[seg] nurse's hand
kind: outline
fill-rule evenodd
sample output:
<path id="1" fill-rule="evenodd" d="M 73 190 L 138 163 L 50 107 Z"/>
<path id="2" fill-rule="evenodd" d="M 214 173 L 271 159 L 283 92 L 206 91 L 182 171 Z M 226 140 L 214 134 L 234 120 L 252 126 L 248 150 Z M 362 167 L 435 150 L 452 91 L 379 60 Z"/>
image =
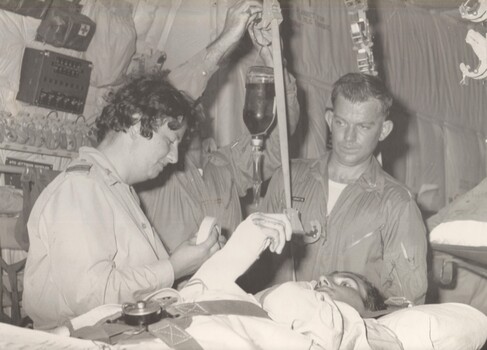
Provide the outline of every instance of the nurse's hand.
<path id="1" fill-rule="evenodd" d="M 194 237 L 189 240 L 185 241 L 178 246 L 170 257 L 169 259 L 172 265 L 174 272 L 174 278 L 175 280 L 192 274 L 211 256 L 217 251 L 219 250 L 218 239 L 218 232 L 214 231 L 209 235 L 208 239 L 200 244 L 196 244 L 196 237 Z"/>

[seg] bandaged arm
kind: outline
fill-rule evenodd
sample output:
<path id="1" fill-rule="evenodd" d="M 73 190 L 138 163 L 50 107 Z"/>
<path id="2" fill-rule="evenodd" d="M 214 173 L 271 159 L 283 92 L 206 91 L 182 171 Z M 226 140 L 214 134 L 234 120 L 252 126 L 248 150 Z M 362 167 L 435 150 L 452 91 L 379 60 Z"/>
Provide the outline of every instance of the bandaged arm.
<path id="1" fill-rule="evenodd" d="M 283 214 L 270 214 L 254 213 L 239 225 L 223 249 L 216 253 L 201 266 L 192 279 L 202 281 L 208 289 L 224 289 L 231 288 L 235 281 L 240 276 L 258 259 L 260 254 L 268 247 L 272 251 L 280 254 L 285 244 L 291 237 L 291 226 L 287 217 Z"/>

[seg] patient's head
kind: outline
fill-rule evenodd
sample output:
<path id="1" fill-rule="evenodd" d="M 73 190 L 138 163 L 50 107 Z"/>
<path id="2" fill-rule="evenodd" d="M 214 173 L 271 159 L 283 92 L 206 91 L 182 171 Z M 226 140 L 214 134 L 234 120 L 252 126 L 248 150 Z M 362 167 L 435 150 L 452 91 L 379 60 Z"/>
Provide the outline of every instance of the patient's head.
<path id="1" fill-rule="evenodd" d="M 359 274 L 351 272 L 334 272 L 326 276 L 321 276 L 315 288 L 318 291 L 323 291 L 330 295 L 334 300 L 346 303 L 353 307 L 362 315 L 367 311 L 375 311 L 385 309 L 384 299 L 378 290 L 363 276 Z"/>
<path id="2" fill-rule="evenodd" d="M 333 312 L 350 317 L 352 307 L 362 317 L 370 317 L 371 313 L 385 308 L 382 297 L 376 288 L 362 276 L 352 272 L 335 272 L 321 278 L 318 282 L 314 281 L 308 282 L 303 281 L 295 282 L 287 282 L 270 288 L 256 295 L 263 308 L 273 320 L 284 324 L 288 323 L 298 327 L 298 323 L 312 323 L 317 321 L 335 319 L 333 315 L 327 313 Z M 335 300 L 336 305 L 332 305 Z"/>

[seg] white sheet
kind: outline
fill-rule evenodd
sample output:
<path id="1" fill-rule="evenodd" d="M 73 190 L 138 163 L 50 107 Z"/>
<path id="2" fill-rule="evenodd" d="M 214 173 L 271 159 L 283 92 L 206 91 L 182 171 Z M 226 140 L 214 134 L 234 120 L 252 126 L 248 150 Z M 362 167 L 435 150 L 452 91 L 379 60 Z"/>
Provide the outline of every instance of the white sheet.
<path id="1" fill-rule="evenodd" d="M 43 350 L 47 349 L 54 350 L 68 349 L 73 350 L 102 349 L 111 349 L 113 348 L 108 346 L 104 347 L 99 343 L 87 340 L 82 340 L 48 333 L 14 326 L 0 322 L 0 349 L 19 350 L 23 350 L 27 349 L 32 350 Z"/>
<path id="2" fill-rule="evenodd" d="M 437 349 L 448 350 L 471 350 L 480 349 L 487 339 L 487 317 L 483 313 L 468 305 L 456 303 L 439 304 L 421 305 L 400 310 L 378 319 L 378 322 L 386 326 L 392 330 L 402 342 L 405 350 L 433 350 Z"/>
<path id="3" fill-rule="evenodd" d="M 487 247 L 487 222 L 472 220 L 458 220 L 438 224 L 430 234 L 430 242 L 440 244 L 455 245 L 475 247 Z"/>

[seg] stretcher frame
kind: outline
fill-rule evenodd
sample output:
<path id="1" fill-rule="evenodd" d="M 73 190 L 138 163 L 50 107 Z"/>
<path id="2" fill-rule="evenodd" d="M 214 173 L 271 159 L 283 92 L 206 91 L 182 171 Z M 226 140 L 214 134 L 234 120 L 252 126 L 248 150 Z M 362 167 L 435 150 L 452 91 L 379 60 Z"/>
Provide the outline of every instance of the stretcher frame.
<path id="1" fill-rule="evenodd" d="M 19 261 L 9 264 L 6 262 L 0 254 L 0 322 L 4 322 L 16 325 L 20 324 L 22 320 L 21 309 L 21 290 L 19 290 L 18 281 L 18 274 L 24 269 L 26 260 L 25 258 Z M 7 173 L 22 174 L 26 168 L 17 166 L 0 164 L 0 173 Z M 5 271 L 10 286 L 10 290 L 3 284 L 4 278 L 3 271 Z M 4 311 L 4 307 L 9 306 L 11 307 L 11 313 L 9 317 Z M 0 249 L 2 248 L 1 239 L 0 241 Z M 22 249 L 19 246 L 18 249 Z"/>
<path id="2" fill-rule="evenodd" d="M 435 279 L 443 285 L 450 285 L 454 280 L 454 270 L 457 268 L 463 268 L 477 275 L 487 279 L 487 247 L 477 247 L 431 243 L 431 246 L 433 250 L 433 271 Z"/>

